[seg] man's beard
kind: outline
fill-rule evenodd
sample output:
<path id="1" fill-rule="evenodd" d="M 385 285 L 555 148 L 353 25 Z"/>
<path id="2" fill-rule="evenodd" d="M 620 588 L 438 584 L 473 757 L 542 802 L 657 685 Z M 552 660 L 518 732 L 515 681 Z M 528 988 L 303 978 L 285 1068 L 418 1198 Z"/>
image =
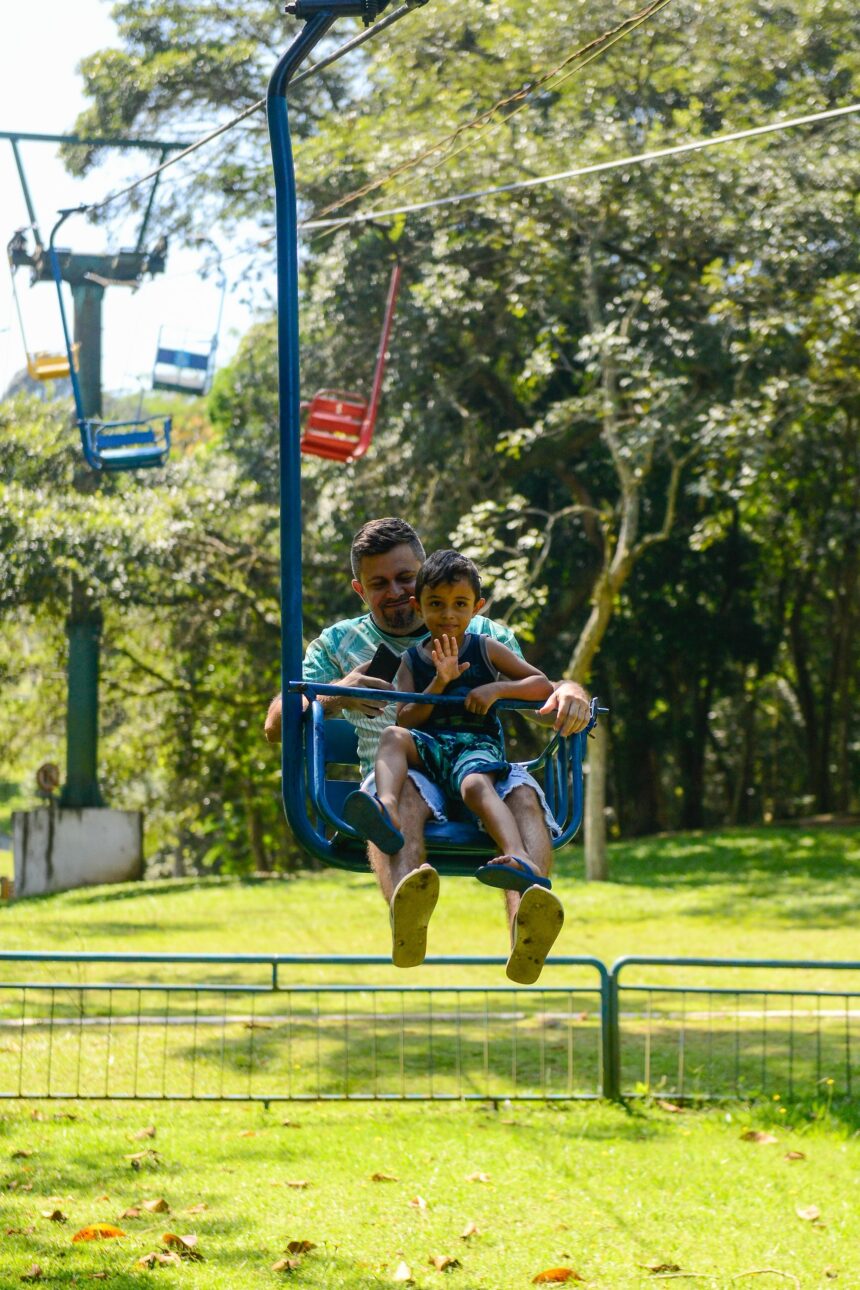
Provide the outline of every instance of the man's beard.
<path id="1" fill-rule="evenodd" d="M 409 602 L 404 604 L 385 608 L 380 611 L 384 624 L 385 629 L 392 632 L 409 632 L 417 630 L 421 624 L 421 617 Z"/>

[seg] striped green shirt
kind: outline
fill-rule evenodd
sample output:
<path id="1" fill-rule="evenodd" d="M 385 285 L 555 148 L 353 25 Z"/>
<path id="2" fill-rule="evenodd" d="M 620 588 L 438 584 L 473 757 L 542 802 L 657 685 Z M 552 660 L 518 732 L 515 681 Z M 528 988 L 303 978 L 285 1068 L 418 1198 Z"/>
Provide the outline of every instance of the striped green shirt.
<path id="1" fill-rule="evenodd" d="M 303 663 L 303 679 L 328 684 L 337 682 L 359 665 L 369 662 L 379 645 L 384 642 L 397 654 L 403 654 L 407 648 L 417 644 L 428 635 L 424 627 L 419 634 L 393 636 L 381 630 L 368 612 L 357 618 L 340 621 L 327 628 L 308 646 Z M 379 737 L 385 727 L 394 723 L 396 716 L 396 703 L 388 704 L 379 717 L 372 718 L 354 710 L 346 710 L 342 715 L 356 727 L 362 778 L 373 769 Z M 468 632 L 488 636 L 500 642 L 522 657 L 522 653 L 514 635 L 509 628 L 478 614 L 469 624 Z"/>

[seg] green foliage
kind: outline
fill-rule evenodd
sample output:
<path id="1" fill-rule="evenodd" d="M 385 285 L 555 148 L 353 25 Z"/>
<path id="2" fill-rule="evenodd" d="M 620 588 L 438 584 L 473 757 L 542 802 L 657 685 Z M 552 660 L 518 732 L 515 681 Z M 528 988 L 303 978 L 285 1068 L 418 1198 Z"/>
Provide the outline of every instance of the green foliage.
<path id="1" fill-rule="evenodd" d="M 307 394 L 322 386 L 367 388 L 391 257 L 402 260 L 404 280 L 380 425 L 372 451 L 357 467 L 305 462 L 306 634 L 350 609 L 345 560 L 351 533 L 368 516 L 399 512 L 418 522 L 429 547 L 456 540 L 478 558 L 491 579 L 492 612 L 517 625 L 538 664 L 555 676 L 567 669 L 614 557 L 625 557 L 592 680 L 611 699 L 616 813 L 624 831 L 858 807 L 859 566 L 857 165 L 850 120 L 677 159 L 310 237 L 303 246 L 303 378 Z M 487 187 L 857 99 L 859 14 L 848 1 L 794 0 L 777 8 L 680 0 L 606 50 L 453 138 L 461 126 L 548 71 L 618 18 L 611 4 L 544 8 L 519 0 L 505 6 L 474 1 L 425 8 L 294 94 L 292 112 L 302 213 L 311 215 L 404 167 L 343 213 Z M 123 613 L 148 643 L 115 654 L 127 686 L 150 670 L 153 722 L 164 736 L 165 783 L 179 785 L 174 833 L 195 837 L 212 826 L 212 849 L 238 837 L 271 784 L 272 764 L 256 747 L 259 717 L 275 684 L 277 409 L 274 324 L 260 321 L 209 397 L 214 436 L 152 483 L 113 484 L 84 499 L 74 490 L 58 424 L 3 456 L 9 514 L 0 513 L 2 548 L 13 553 L 0 578 L 0 603 L 60 615 L 64 579 L 81 570 Z M 83 70 L 91 101 L 79 129 L 183 135 L 204 104 L 220 119 L 262 96 L 268 69 L 294 29 L 256 2 L 233 14 L 211 5 L 128 0 L 115 6 L 121 47 L 86 59 Z M 193 234 L 253 217 L 267 236 L 272 220 L 271 178 L 262 120 L 256 116 L 161 193 L 161 227 Z M 264 811 L 267 852 L 276 853 L 274 816 Z M 67 160 L 80 173 L 98 158 L 76 150 Z M 222 749 L 230 748 L 230 774 L 216 771 Z"/>

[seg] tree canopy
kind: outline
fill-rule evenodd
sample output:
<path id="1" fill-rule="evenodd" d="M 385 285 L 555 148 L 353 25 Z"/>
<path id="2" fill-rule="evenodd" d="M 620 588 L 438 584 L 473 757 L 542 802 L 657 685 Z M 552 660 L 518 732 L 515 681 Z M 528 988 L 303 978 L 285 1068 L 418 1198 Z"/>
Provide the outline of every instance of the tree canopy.
<path id="1" fill-rule="evenodd" d="M 369 455 L 353 468 L 308 460 L 305 470 L 306 636 L 351 609 L 345 569 L 349 535 L 369 516 L 397 512 L 419 524 L 427 545 L 461 544 L 487 571 L 492 613 L 512 623 L 547 673 L 587 675 L 612 708 L 612 806 L 622 831 L 857 808 L 860 481 L 858 184 L 857 120 L 848 118 L 697 154 L 305 235 L 302 246 L 303 381 L 307 387 L 367 385 L 391 258 L 405 270 L 380 427 Z M 860 13 L 844 0 L 790 0 L 778 6 L 674 0 L 622 33 L 570 57 L 619 23 L 617 6 L 435 1 L 295 91 L 296 167 L 303 215 L 380 209 L 548 174 L 857 100 Z M 228 780 L 224 717 L 185 776 L 189 796 L 215 782 L 240 816 L 271 787 L 272 766 L 255 745 L 267 694 L 276 688 L 277 402 L 274 321 L 264 315 L 218 378 L 209 405 L 215 437 L 154 482 L 74 501 L 62 493 L 63 464 L 46 437 L 23 464 L 13 449 L 2 547 L 12 553 L 0 596 L 50 616 L 55 575 L 82 561 L 115 605 L 117 629 L 127 640 L 127 677 L 170 677 L 161 699 L 176 726 L 208 710 L 202 692 L 234 693 L 249 724 L 231 726 L 237 781 Z M 208 3 L 126 0 L 114 6 L 120 46 L 88 57 L 81 68 L 91 105 L 76 123 L 78 131 L 188 133 L 254 103 L 295 27 L 255 0 L 233 13 Z M 192 237 L 215 226 L 232 237 L 251 219 L 259 231 L 245 261 L 252 277 L 272 265 L 273 195 L 264 122 L 259 113 L 191 159 L 159 196 L 160 228 Z M 78 173 L 98 163 L 98 151 L 74 148 L 66 160 Z M 196 801 L 188 828 L 206 831 L 207 811 Z M 84 557 L 81 531 L 99 534 Z M 29 514 L 33 489 L 45 500 Z"/>

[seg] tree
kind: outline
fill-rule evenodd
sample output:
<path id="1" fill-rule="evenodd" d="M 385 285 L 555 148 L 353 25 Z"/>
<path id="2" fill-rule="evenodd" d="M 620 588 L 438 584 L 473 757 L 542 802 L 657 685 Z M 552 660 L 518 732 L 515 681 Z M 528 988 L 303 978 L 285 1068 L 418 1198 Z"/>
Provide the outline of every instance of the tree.
<path id="1" fill-rule="evenodd" d="M 689 821 L 702 810 L 708 768 L 756 767 L 756 708 L 785 678 L 817 739 L 806 777 L 829 777 L 833 748 L 843 749 L 839 784 L 850 784 L 854 710 L 839 697 L 841 718 L 826 717 L 827 650 L 809 649 L 824 624 L 840 623 L 830 670 L 849 699 L 856 637 L 850 547 L 828 564 L 809 554 L 811 582 L 796 580 L 791 553 L 801 550 L 800 534 L 777 552 L 769 538 L 802 481 L 804 503 L 822 514 L 816 549 L 840 551 L 841 526 L 823 523 L 833 477 L 852 456 L 851 365 L 820 350 L 833 310 L 858 267 L 854 231 L 857 164 L 846 122 L 681 160 L 421 213 L 379 229 L 359 224 L 312 238 L 304 248 L 303 334 L 307 385 L 360 381 L 369 352 L 361 324 L 379 308 L 392 252 L 404 262 L 405 280 L 384 417 L 375 452 L 355 471 L 308 466 L 308 624 L 317 624 L 337 601 L 342 554 L 349 532 L 371 513 L 420 510 L 430 544 L 454 539 L 472 549 L 494 580 L 493 608 L 531 639 L 534 659 L 551 672 L 597 666 L 617 630 L 647 629 L 640 593 L 660 594 L 658 549 L 690 582 L 671 594 L 677 635 L 688 621 L 712 622 L 728 610 L 755 622 L 695 656 L 700 685 L 685 707 L 693 738 L 672 737 Z M 851 52 L 860 17 L 845 1 L 797 0 L 774 10 L 677 2 L 582 66 L 560 60 L 584 41 L 579 11 L 543 11 L 516 0 L 502 20 L 493 8 L 428 8 L 297 92 L 294 118 L 302 208 L 311 215 L 397 171 L 362 207 L 471 190 L 736 128 L 857 97 Z M 195 90 L 221 116 L 260 95 L 275 44 L 261 4 L 237 16 L 162 1 L 117 5 L 124 49 L 88 59 L 83 70 L 94 101 L 80 128 L 162 130 L 183 122 L 192 66 Z M 175 184 L 160 217 L 166 229 L 257 215 L 265 238 L 271 219 L 270 182 L 261 123 L 253 117 L 232 148 L 211 152 L 188 188 Z M 272 504 L 274 397 L 271 326 L 261 323 L 218 390 L 215 413 L 254 497 Z M 645 710 L 633 671 L 613 665 L 616 708 Z M 740 686 L 747 716 L 736 731 L 718 714 Z M 616 13 L 608 4 L 589 11 L 590 36 L 611 27 Z M 696 605 L 715 561 L 726 593 Z M 735 589 L 723 560 L 744 551 L 745 587 Z M 551 68 L 560 68 L 531 94 L 510 98 Z M 69 158 L 80 169 L 96 158 L 90 153 Z M 853 516 L 853 498 L 845 495 L 839 515 Z M 773 624 L 786 634 L 778 652 Z"/>

